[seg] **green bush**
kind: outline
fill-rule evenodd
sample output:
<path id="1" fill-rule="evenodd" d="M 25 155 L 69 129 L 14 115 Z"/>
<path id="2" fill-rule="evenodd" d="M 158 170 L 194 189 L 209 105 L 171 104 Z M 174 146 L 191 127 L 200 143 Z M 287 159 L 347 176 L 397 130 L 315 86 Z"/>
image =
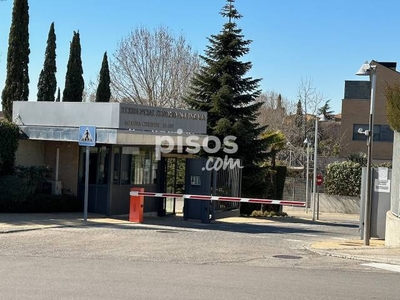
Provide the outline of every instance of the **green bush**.
<path id="1" fill-rule="evenodd" d="M 73 212 L 82 211 L 82 201 L 79 201 L 75 196 L 69 195 L 59 195 L 43 194 L 42 189 L 47 177 L 50 175 L 50 170 L 46 167 L 16 167 L 16 175 L 12 175 L 0 177 L 0 212 L 27 213 L 67 212 Z"/>
<path id="2" fill-rule="evenodd" d="M 351 153 L 347 158 L 348 161 L 351 161 L 355 163 L 359 163 L 361 167 L 365 167 L 367 164 L 367 157 L 366 153 L 360 152 L 356 153 Z"/>
<path id="3" fill-rule="evenodd" d="M 25 180 L 19 177 L 10 175 L 6 176 L 0 177 L 0 203 L 6 202 L 10 203 L 14 203 L 18 202 L 25 201 L 25 200 L 29 194 L 29 188 Z"/>
<path id="4" fill-rule="evenodd" d="M 45 184 L 47 180 L 51 178 L 52 170 L 47 166 L 31 166 L 27 167 L 23 166 L 16 166 L 15 171 L 16 175 L 21 178 L 24 179 L 28 186 L 31 194 L 37 193 L 41 193 L 43 185 Z"/>
<path id="5" fill-rule="evenodd" d="M 39 194 L 34 194 L 32 195 L 28 195 L 25 200 L 9 201 L 0 201 L 0 212 L 15 213 L 40 213 L 63 212 L 79 212 L 83 211 L 83 206 L 82 202 L 77 197 L 70 195 L 61 195 Z"/>
<path id="6" fill-rule="evenodd" d="M 252 217 L 286 217 L 289 215 L 285 212 L 283 212 L 267 211 L 255 210 L 249 215 Z"/>
<path id="7" fill-rule="evenodd" d="M 362 168 L 360 164 L 355 162 L 349 161 L 345 161 L 343 162 L 336 162 L 328 165 L 326 169 L 325 179 L 324 186 L 324 191 L 328 194 L 336 195 L 353 196 L 359 196 L 361 188 L 361 180 Z"/>
<path id="8" fill-rule="evenodd" d="M 13 173 L 13 169 L 15 161 L 15 154 L 18 148 L 19 134 L 19 130 L 16 125 L 5 120 L 1 120 L 0 123 L 0 176 L 6 175 L 10 175 Z"/>

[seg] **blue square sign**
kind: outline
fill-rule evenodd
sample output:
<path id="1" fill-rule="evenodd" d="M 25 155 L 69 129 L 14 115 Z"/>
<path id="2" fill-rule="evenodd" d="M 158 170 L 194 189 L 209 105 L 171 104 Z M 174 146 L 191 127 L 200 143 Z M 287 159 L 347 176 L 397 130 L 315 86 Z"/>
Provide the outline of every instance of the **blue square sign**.
<path id="1" fill-rule="evenodd" d="M 95 146 L 96 140 L 96 127 L 94 126 L 90 126 L 84 125 L 86 126 L 80 126 L 79 129 L 79 134 L 78 141 L 80 146 Z"/>

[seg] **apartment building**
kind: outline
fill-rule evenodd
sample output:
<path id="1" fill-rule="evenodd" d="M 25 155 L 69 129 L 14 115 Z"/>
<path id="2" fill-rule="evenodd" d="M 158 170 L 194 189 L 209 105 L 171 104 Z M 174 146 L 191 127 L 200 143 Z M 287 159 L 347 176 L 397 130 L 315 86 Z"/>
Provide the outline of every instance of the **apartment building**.
<path id="1" fill-rule="evenodd" d="M 340 157 L 347 157 L 350 153 L 367 152 L 367 143 L 366 145 L 367 136 L 358 132 L 360 128 L 364 130 L 368 129 L 369 123 L 371 92 L 371 83 L 368 77 L 362 80 L 349 80 L 345 81 L 344 94 L 344 98 L 342 101 L 342 115 L 340 135 L 341 142 Z M 386 104 L 385 90 L 387 85 L 393 84 L 397 82 L 400 83 L 400 73 L 396 71 L 397 62 L 380 62 L 372 61 L 371 64 L 376 66 L 376 84 L 374 118 L 374 131 L 372 155 L 372 159 L 376 161 L 391 161 L 393 152 L 393 133 L 387 121 Z"/>

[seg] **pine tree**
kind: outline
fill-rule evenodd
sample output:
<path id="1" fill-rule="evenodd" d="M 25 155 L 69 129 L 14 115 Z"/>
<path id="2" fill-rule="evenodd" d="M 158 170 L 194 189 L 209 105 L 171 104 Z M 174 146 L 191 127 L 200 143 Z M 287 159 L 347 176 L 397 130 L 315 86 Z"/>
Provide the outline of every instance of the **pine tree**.
<path id="1" fill-rule="evenodd" d="M 234 21 L 242 18 L 234 6 L 234 0 L 228 0 L 220 14 L 228 19 L 221 32 L 208 38 L 210 44 L 201 58 L 205 62 L 200 71 L 193 79 L 191 85 L 191 91 L 184 101 L 193 109 L 206 111 L 208 115 L 207 133 L 218 137 L 221 141 L 228 135 L 237 136 L 235 142 L 238 146 L 238 151 L 231 156 L 242 159 L 244 166 L 254 166 L 255 162 L 265 159 L 265 141 L 259 138 L 265 127 L 261 127 L 256 121 L 258 110 L 262 103 L 254 101 L 260 94 L 259 85 L 260 79 L 253 79 L 245 76 L 252 66 L 252 62 L 243 62 L 238 60 L 249 52 L 250 40 L 246 40 Z M 221 151 L 214 156 L 224 157 L 225 153 Z"/>
<path id="2" fill-rule="evenodd" d="M 12 19 L 9 36 L 9 42 L 7 60 L 7 72 L 5 86 L 2 92 L 2 104 L 4 115 L 7 120 L 11 121 L 12 117 L 12 105 L 13 101 L 27 101 L 29 94 L 29 78 L 28 67 L 30 50 L 29 45 L 29 33 L 28 29 L 29 21 L 29 8 L 27 0 L 14 0 L 12 15 Z"/>
<path id="3" fill-rule="evenodd" d="M 57 96 L 55 101 L 58 102 L 62 101 L 61 100 L 60 92 L 60 88 L 58 88 L 57 91 Z"/>
<path id="4" fill-rule="evenodd" d="M 320 115 L 324 115 L 327 119 L 331 119 L 333 118 L 333 114 L 334 112 L 331 108 L 329 104 L 330 100 L 327 100 L 324 105 L 320 108 L 318 110 L 318 114 Z"/>
<path id="5" fill-rule="evenodd" d="M 83 71 L 82 67 L 80 37 L 79 32 L 74 32 L 72 41 L 70 47 L 70 53 L 67 68 L 64 91 L 63 92 L 63 102 L 82 102 L 82 99 L 84 87 Z"/>
<path id="6" fill-rule="evenodd" d="M 109 68 L 108 63 L 107 52 L 105 52 L 103 58 L 101 70 L 100 69 L 99 84 L 96 93 L 96 102 L 109 102 L 110 100 L 111 95 L 110 86 L 110 79 Z"/>
<path id="7" fill-rule="evenodd" d="M 299 100 L 297 104 L 297 106 L 295 118 L 295 122 L 296 126 L 300 128 L 301 127 L 303 126 L 303 113 L 302 104 L 300 100 Z"/>
<path id="8" fill-rule="evenodd" d="M 54 21 L 51 25 L 49 30 L 45 55 L 44 65 L 39 77 L 38 88 L 37 101 L 55 101 L 55 94 L 57 87 L 56 75 L 55 74 L 57 70 L 56 65 L 56 37 L 54 27 Z"/>

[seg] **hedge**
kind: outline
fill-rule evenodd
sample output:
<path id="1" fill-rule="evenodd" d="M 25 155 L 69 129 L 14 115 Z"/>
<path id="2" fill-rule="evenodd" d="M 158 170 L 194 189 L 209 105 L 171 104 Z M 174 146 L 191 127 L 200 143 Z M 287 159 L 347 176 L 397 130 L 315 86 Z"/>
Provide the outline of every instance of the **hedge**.
<path id="1" fill-rule="evenodd" d="M 342 162 L 336 162 L 328 165 L 326 169 L 325 179 L 324 186 L 324 191 L 329 194 L 335 195 L 352 196 L 359 196 L 361 189 L 361 179 L 362 169 L 361 164 L 350 161 L 346 161 Z"/>

